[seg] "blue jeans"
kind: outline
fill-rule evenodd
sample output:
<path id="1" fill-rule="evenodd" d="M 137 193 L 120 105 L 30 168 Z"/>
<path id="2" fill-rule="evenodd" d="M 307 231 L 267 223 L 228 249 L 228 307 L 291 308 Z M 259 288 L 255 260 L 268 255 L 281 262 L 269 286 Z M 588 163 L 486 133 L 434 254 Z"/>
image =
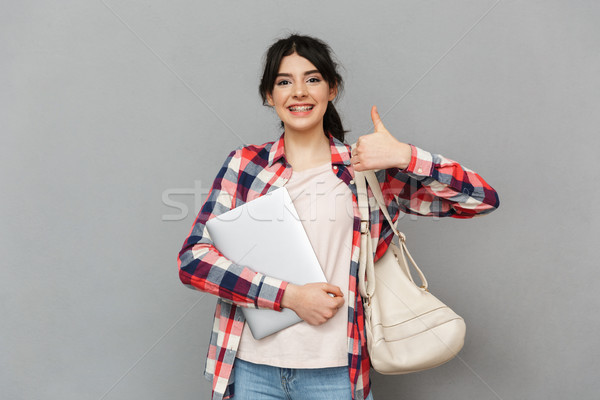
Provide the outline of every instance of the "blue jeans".
<path id="1" fill-rule="evenodd" d="M 282 368 L 252 363 L 236 358 L 234 366 L 234 400 L 348 400 L 352 398 L 348 367 L 341 367 L 310 369 L 296 369 Z M 371 393 L 366 400 L 374 400 Z"/>

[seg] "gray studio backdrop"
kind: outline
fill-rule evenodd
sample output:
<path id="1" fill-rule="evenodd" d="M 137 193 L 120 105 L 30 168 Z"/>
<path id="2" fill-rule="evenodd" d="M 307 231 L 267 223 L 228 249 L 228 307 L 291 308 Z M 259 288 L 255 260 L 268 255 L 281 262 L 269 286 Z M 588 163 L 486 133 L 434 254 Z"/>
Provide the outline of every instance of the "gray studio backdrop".
<path id="1" fill-rule="evenodd" d="M 372 129 L 369 111 L 372 104 L 379 106 L 386 127 L 399 139 L 456 160 L 480 173 L 500 192 L 501 208 L 489 216 L 473 220 L 402 218 L 399 226 L 407 233 L 411 251 L 429 277 L 432 290 L 464 316 L 469 326 L 465 346 L 459 357 L 435 370 L 404 376 L 373 376 L 375 399 L 444 400 L 597 399 L 599 362 L 598 213 L 594 205 L 600 195 L 597 174 L 600 116 L 600 3 L 596 1 L 314 1 L 178 1 L 66 0 L 51 1 L 3 1 L 0 16 L 1 229 L 0 310 L 0 398 L 5 399 L 209 399 L 211 386 L 201 377 L 215 299 L 180 285 L 175 257 L 225 156 L 238 145 L 274 140 L 280 134 L 275 114 L 260 104 L 257 89 L 262 53 L 275 38 L 295 30 L 328 40 L 344 67 L 347 88 L 339 105 L 352 142 Z"/>

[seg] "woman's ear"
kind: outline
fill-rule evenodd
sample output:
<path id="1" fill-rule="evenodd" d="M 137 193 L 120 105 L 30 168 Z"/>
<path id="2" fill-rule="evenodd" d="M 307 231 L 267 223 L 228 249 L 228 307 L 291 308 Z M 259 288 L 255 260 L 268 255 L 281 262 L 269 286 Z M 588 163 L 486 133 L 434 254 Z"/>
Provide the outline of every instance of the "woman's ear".
<path id="1" fill-rule="evenodd" d="M 266 97 L 267 101 L 270 106 L 274 106 L 274 103 L 271 93 L 267 93 Z"/>
<path id="2" fill-rule="evenodd" d="M 337 84 L 332 87 L 331 86 L 329 92 L 329 96 L 328 100 L 330 101 L 333 101 L 337 95 Z"/>

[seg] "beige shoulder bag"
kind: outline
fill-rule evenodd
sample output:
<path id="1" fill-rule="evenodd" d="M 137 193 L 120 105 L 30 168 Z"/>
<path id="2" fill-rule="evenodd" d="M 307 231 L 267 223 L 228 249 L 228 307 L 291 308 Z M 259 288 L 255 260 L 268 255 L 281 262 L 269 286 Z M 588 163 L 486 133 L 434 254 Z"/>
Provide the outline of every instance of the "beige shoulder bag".
<path id="1" fill-rule="evenodd" d="M 410 255 L 405 243 L 405 235 L 397 230 L 391 220 L 385 204 L 379 183 L 373 171 L 355 172 L 359 207 L 361 214 L 361 242 L 359 276 L 359 290 L 363 300 L 367 343 L 371 364 L 376 371 L 383 374 L 402 374 L 420 371 L 438 366 L 452 359 L 463 347 L 466 327 L 463 319 L 429 292 L 427 280 Z M 370 232 L 369 208 L 366 185 L 367 181 L 381 210 L 395 233 L 399 238 L 399 247 L 392 242 L 385 253 L 375 264 L 373 260 L 373 243 Z M 407 258 L 418 274 L 422 283 L 421 287 L 415 284 L 410 272 Z"/>

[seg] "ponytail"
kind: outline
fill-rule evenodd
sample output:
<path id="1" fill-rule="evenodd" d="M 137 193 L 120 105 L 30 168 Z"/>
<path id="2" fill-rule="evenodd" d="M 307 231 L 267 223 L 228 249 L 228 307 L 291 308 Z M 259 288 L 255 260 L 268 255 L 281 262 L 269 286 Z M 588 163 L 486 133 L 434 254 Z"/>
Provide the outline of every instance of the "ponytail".
<path id="1" fill-rule="evenodd" d="M 346 131 L 344 130 L 342 122 L 340 117 L 332 102 L 330 101 L 327 106 L 326 112 L 325 112 L 323 120 L 323 126 L 326 136 L 328 132 L 337 139 L 343 143 L 344 141 Z"/>

